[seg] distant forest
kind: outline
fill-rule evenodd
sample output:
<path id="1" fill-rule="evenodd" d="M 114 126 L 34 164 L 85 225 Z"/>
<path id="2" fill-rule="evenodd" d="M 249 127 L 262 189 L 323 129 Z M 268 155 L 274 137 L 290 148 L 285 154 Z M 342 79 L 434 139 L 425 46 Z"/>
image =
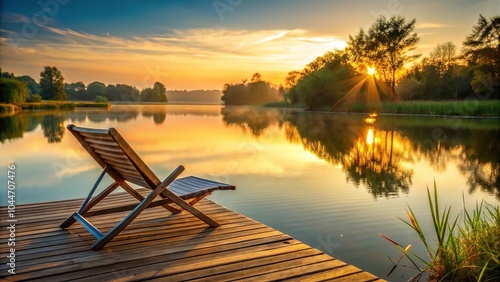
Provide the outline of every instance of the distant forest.
<path id="1" fill-rule="evenodd" d="M 222 92 L 219 90 L 194 90 L 190 91 L 184 90 L 174 90 L 172 91 L 167 91 L 166 94 L 169 103 L 189 103 L 212 104 L 220 104 L 221 100 Z"/>
<path id="2" fill-rule="evenodd" d="M 149 87 L 141 90 L 129 85 L 123 84 L 106 84 L 96 81 L 86 85 L 82 82 L 65 83 L 64 78 L 60 70 L 55 67 L 46 66 L 40 74 L 40 78 L 39 82 L 27 75 L 21 76 L 17 76 L 12 73 L 4 72 L 0 69 L 0 103 L 7 103 L 18 104 L 26 102 L 39 102 L 43 100 L 65 100 L 82 101 L 111 102 L 154 102 L 187 103 L 212 104 L 220 104 L 222 93 L 220 90 L 173 90 L 167 91 L 165 86 L 159 82 L 155 82 L 152 88 Z"/>
<path id="3" fill-rule="evenodd" d="M 225 105 L 260 105 L 268 103 L 282 101 L 284 96 L 280 94 L 280 89 L 271 83 L 262 79 L 261 73 L 255 73 L 250 80 L 249 83 L 247 79 L 243 79 L 242 83 L 234 84 L 225 84 L 222 92 L 223 94 L 221 98 Z"/>

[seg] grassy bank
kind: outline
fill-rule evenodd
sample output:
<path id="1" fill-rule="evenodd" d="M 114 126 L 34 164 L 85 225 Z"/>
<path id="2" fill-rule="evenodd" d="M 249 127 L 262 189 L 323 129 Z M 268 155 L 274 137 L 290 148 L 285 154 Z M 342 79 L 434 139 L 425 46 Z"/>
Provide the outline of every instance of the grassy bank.
<path id="1" fill-rule="evenodd" d="M 1 104 L 0 102 L 0 113 L 3 114 L 12 114 L 16 112 L 21 111 L 21 107 L 16 105 L 8 104 Z"/>
<path id="2" fill-rule="evenodd" d="M 24 103 L 20 105 L 23 110 L 48 110 L 46 109 L 52 110 L 61 109 L 68 110 L 74 109 L 77 107 L 88 107 L 105 108 L 109 108 L 110 104 L 108 103 L 85 102 L 79 102 L 59 101 L 41 101 L 43 102 L 31 103 Z"/>
<path id="3" fill-rule="evenodd" d="M 411 281 L 416 281 L 425 273 L 430 274 L 431 281 L 499 281 L 500 277 L 500 210 L 498 205 L 492 205 L 485 202 L 477 203 L 475 210 L 471 213 L 464 208 L 463 213 L 455 218 L 450 218 L 451 207 L 446 207 L 440 211 L 436 185 L 434 183 L 434 196 L 428 191 L 428 199 L 431 218 L 434 227 L 433 234 L 425 234 L 411 207 L 407 212 L 409 220 L 402 220 L 416 232 L 427 252 L 428 258 L 418 256 L 410 252 L 411 245 L 404 247 L 387 236 L 381 235 L 395 245 L 403 253 L 388 275 L 390 275 L 396 267 L 401 266 L 401 260 L 404 256 L 409 260 L 412 266 L 418 270 L 420 274 Z M 424 263 L 424 268 L 420 267 L 420 263 Z"/>
<path id="4" fill-rule="evenodd" d="M 7 104 L 0 104 L 0 114 L 5 115 L 11 115 L 24 110 L 30 111 L 31 110 L 73 110 L 78 107 L 87 107 L 109 109 L 110 107 L 110 103 L 104 102 L 105 103 L 87 102 L 80 102 L 58 101 L 41 101 L 43 102 L 24 103 L 19 105 Z"/>
<path id="5" fill-rule="evenodd" d="M 356 103 L 349 106 L 349 107 L 332 110 L 329 108 L 318 109 L 324 111 L 366 113 L 371 113 L 375 112 L 379 113 L 396 114 L 438 115 L 463 116 L 496 117 L 500 117 L 500 101 L 496 100 L 492 101 L 474 101 L 416 101 L 390 102 L 375 104 Z M 299 105 L 291 105 L 285 102 L 276 102 L 278 103 L 267 104 L 266 107 L 286 107 L 293 108 L 302 107 Z"/>

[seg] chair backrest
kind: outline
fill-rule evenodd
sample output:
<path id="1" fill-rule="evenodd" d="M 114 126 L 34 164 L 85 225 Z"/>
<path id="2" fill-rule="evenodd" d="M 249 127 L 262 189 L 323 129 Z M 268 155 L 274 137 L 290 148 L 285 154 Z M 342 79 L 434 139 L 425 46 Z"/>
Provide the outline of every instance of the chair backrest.
<path id="1" fill-rule="evenodd" d="M 95 129 L 78 127 L 70 123 L 67 128 L 75 137 L 92 157 L 98 162 L 101 167 L 108 167 L 108 174 L 116 180 L 124 180 L 145 187 L 153 189 L 158 186 L 161 182 L 129 145 L 125 140 L 114 128 L 104 129 Z"/>

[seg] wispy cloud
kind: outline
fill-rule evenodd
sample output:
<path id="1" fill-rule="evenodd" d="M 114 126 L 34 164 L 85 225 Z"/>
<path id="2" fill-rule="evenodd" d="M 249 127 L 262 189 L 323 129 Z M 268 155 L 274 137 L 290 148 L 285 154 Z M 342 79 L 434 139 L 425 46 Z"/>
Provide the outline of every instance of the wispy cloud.
<path id="1" fill-rule="evenodd" d="M 418 24 L 416 26 L 417 29 L 429 29 L 446 28 L 451 26 L 447 24 L 446 24 L 430 22 L 426 22 Z"/>
<path id="2" fill-rule="evenodd" d="M 7 23 L 26 23 L 30 22 L 30 18 L 24 15 L 8 12 L 0 12 L 0 22 Z"/>
<path id="3" fill-rule="evenodd" d="M 248 77 L 254 72 L 261 72 L 265 79 L 281 82 L 284 76 L 289 70 L 302 67 L 316 57 L 336 48 L 342 48 L 346 43 L 334 36 L 309 36 L 307 30 L 264 30 L 260 31 L 217 29 L 194 29 L 174 30 L 161 34 L 142 36 L 120 37 L 107 34 L 100 35 L 77 31 L 72 29 L 41 26 L 41 34 L 32 40 L 27 40 L 10 59 L 14 61 L 21 59 L 42 66 L 49 63 L 59 67 L 77 70 L 98 73 L 92 81 L 108 77 L 123 77 L 123 81 L 117 81 L 113 83 L 130 83 L 139 87 L 145 87 L 143 78 L 147 73 L 146 69 L 162 68 L 171 75 L 166 80 L 177 80 L 173 83 L 192 83 L 192 79 L 211 80 L 220 87 L 225 83 Z M 1 46 L 2 52 L 9 48 L 8 43 L 3 38 Z"/>
<path id="4" fill-rule="evenodd" d="M 273 40 L 278 39 L 284 36 L 289 32 L 287 31 L 283 31 L 275 35 L 270 36 L 256 42 L 256 44 L 258 44 L 268 42 Z"/>

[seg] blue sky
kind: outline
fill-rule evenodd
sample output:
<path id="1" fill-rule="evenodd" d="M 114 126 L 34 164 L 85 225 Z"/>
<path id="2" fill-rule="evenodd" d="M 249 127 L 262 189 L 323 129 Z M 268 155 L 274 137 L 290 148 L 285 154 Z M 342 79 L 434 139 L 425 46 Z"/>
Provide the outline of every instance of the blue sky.
<path id="1" fill-rule="evenodd" d="M 288 71 L 302 69 L 308 62 L 334 48 L 342 48 L 349 35 L 357 33 L 360 28 L 368 28 L 378 15 L 401 15 L 409 20 L 417 18 L 416 31 L 421 39 L 417 52 L 427 55 L 436 44 L 451 41 L 460 48 L 461 43 L 477 21 L 479 14 L 489 17 L 500 14 L 500 0 L 473 1 L 469 0 L 448 1 L 386 0 L 337 1 L 317 0 L 302 1 L 296 0 L 195 0 L 176 1 L 160 0 L 126 1 L 66 0 L 0 0 L 1 6 L 0 47 L 1 51 L 0 64 L 3 71 L 13 72 L 17 75 L 29 74 L 37 80 L 44 65 L 56 66 L 61 70 L 67 82 L 82 81 L 87 84 L 94 81 L 99 81 L 109 84 L 123 83 L 133 85 L 139 88 L 150 87 L 156 80 L 164 83 L 168 89 L 221 89 L 225 83 L 236 83 L 258 71 L 264 78 L 278 84 L 282 82 Z"/>

